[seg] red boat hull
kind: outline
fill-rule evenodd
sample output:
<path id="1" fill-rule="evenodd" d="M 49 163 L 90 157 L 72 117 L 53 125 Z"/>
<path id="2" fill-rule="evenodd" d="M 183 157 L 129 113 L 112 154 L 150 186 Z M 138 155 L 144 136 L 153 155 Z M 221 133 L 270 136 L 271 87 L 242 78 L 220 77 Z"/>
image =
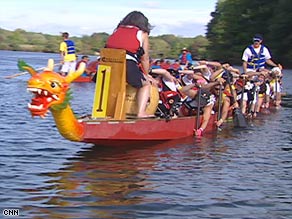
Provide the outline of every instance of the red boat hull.
<path id="1" fill-rule="evenodd" d="M 175 118 L 168 121 L 164 119 L 147 119 L 116 121 L 114 120 L 110 121 L 92 120 L 83 122 L 85 131 L 82 142 L 92 143 L 98 145 L 104 145 L 117 146 L 139 144 L 145 144 L 173 140 L 187 137 L 193 135 L 196 122 L 196 117 L 181 117 L 179 118 Z M 208 131 L 214 130 L 214 121 L 215 117 L 213 115 L 209 122 L 209 124 L 205 132 L 210 132 Z"/>
<path id="2" fill-rule="evenodd" d="M 81 76 L 79 77 L 72 82 L 83 83 L 92 82 L 91 77 L 89 76 Z"/>

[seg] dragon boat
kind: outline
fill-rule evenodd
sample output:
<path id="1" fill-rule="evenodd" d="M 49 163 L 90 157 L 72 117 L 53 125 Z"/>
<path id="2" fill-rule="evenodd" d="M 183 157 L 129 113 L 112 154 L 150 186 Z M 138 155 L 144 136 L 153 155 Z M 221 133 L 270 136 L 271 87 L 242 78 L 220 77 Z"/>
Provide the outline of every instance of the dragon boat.
<path id="1" fill-rule="evenodd" d="M 64 77 L 53 71 L 54 61 L 49 59 L 47 67 L 41 72 L 37 72 L 30 66 L 24 63 L 18 65 L 20 69 L 27 71 L 32 75 L 27 84 L 27 90 L 34 94 L 28 107 L 32 117 L 37 116 L 45 118 L 49 110 L 52 113 L 59 133 L 66 139 L 79 142 L 92 143 L 96 145 L 113 146 L 151 144 L 156 142 L 159 143 L 166 141 L 184 138 L 193 135 L 193 131 L 196 126 L 197 118 L 193 116 L 182 117 L 166 119 L 164 118 L 156 118 L 138 119 L 132 116 L 137 113 L 136 98 L 136 91 L 133 87 L 126 85 L 126 54 L 124 50 L 110 49 L 105 48 L 101 52 L 101 62 L 98 69 L 94 100 L 91 115 L 81 118 L 76 116 L 70 106 L 70 99 L 72 94 L 70 90 L 70 84 L 83 73 L 85 66 L 83 64 L 75 71 Z M 147 107 L 147 113 L 154 114 L 157 108 L 159 100 L 159 95 L 158 90 L 154 85 L 151 89 L 151 95 L 149 103 Z M 214 129 L 215 114 L 213 115 L 205 132 L 209 132 Z"/>

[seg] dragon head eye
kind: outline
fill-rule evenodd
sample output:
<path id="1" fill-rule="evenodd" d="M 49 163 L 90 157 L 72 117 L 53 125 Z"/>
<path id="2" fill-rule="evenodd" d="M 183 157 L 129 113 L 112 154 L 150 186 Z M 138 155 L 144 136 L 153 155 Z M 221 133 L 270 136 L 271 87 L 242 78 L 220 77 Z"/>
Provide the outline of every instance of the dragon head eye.
<path id="1" fill-rule="evenodd" d="M 51 82 L 50 86 L 53 88 L 55 88 L 57 85 L 57 83 L 55 82 Z"/>

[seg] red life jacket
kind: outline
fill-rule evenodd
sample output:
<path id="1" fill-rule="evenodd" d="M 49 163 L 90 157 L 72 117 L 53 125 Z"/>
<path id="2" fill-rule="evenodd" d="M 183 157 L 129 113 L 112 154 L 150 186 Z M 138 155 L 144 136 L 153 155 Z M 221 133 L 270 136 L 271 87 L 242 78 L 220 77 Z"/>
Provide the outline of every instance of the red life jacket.
<path id="1" fill-rule="evenodd" d="M 129 52 L 134 54 L 137 53 L 138 50 L 141 45 L 139 40 L 137 38 L 137 33 L 139 30 L 140 29 L 134 26 L 119 26 L 116 31 L 110 36 L 109 37 L 106 43 L 106 47 L 109 48 L 124 49 Z"/>
<path id="2" fill-rule="evenodd" d="M 182 54 L 180 61 L 180 64 L 185 65 L 187 61 L 187 53 L 183 53 L 185 54 Z"/>
<path id="3" fill-rule="evenodd" d="M 178 63 L 174 63 L 170 65 L 170 68 L 176 70 L 180 69 L 180 65 Z"/>

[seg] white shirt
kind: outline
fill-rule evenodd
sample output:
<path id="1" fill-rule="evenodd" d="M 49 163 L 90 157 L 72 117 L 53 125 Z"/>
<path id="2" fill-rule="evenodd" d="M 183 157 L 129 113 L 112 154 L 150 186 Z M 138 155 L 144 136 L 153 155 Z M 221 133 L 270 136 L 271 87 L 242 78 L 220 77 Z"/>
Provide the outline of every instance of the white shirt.
<path id="1" fill-rule="evenodd" d="M 252 55 L 252 54 L 251 50 L 247 47 L 244 51 L 242 56 L 242 60 L 247 62 L 248 61 L 248 57 L 249 59 Z M 266 60 L 271 59 L 271 56 L 269 50 L 265 47 L 264 46 L 263 53 L 264 55 Z M 259 48 L 255 48 L 253 47 L 256 53 L 259 54 L 261 46 L 257 47 Z"/>

